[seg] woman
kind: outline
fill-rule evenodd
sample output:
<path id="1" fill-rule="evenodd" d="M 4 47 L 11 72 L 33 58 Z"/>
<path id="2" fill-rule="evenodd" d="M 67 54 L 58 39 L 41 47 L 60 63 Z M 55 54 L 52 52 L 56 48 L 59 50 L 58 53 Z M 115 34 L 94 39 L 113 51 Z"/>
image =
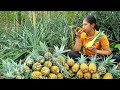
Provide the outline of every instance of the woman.
<path id="1" fill-rule="evenodd" d="M 95 17 L 93 16 L 88 16 L 86 17 L 85 17 L 82 23 L 82 29 L 77 31 L 77 30 L 75 31 L 76 35 L 76 40 L 73 51 L 71 51 L 69 52 L 69 56 L 74 59 L 78 57 L 80 57 L 80 53 L 78 52 L 82 52 L 82 53 L 87 56 L 91 56 L 96 54 L 100 56 L 104 56 L 111 55 L 112 53 L 110 49 L 110 47 L 108 39 L 106 35 L 104 34 L 92 47 L 88 48 L 87 49 L 86 44 L 94 38 L 97 34 L 99 30 L 98 26 L 97 26 Z M 120 61 L 120 57 L 118 56 L 113 55 L 112 59 L 117 59 L 115 60 L 118 64 Z"/>

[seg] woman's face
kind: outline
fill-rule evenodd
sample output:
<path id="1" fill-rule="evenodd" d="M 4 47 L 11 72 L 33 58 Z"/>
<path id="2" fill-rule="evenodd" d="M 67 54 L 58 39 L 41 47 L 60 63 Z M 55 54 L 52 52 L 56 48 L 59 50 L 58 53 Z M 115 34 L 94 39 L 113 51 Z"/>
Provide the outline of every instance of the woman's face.
<path id="1" fill-rule="evenodd" d="M 89 33 L 94 27 L 94 24 L 91 24 L 88 22 L 87 21 L 85 18 L 82 23 L 82 28 L 86 29 L 84 31 L 85 33 Z"/>

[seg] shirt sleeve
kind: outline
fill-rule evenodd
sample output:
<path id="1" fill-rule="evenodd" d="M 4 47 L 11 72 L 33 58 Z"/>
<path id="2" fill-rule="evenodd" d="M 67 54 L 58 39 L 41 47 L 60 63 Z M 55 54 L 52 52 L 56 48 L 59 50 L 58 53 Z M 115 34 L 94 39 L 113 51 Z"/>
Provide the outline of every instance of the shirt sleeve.
<path id="1" fill-rule="evenodd" d="M 106 35 L 104 35 L 101 39 L 101 44 L 102 48 L 109 47 L 110 46 L 109 43 L 108 39 Z"/>

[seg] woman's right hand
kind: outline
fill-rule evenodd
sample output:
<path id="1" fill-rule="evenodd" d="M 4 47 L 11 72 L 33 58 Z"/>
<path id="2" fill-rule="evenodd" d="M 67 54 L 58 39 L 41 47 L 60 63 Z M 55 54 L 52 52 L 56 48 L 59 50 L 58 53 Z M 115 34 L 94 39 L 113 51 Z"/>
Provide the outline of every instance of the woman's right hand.
<path id="1" fill-rule="evenodd" d="M 81 34 L 84 30 L 83 28 L 78 28 L 80 29 L 75 29 L 75 33 L 77 38 L 80 38 Z"/>

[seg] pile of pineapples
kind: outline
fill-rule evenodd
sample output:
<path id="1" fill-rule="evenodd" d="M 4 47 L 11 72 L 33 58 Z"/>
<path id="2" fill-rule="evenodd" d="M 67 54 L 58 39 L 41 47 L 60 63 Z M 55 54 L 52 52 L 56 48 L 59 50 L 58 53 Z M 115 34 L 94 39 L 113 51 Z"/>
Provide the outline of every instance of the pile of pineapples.
<path id="1" fill-rule="evenodd" d="M 102 58 L 97 57 L 97 55 L 93 56 L 89 58 L 81 54 L 81 57 L 75 59 L 75 60 L 69 57 L 70 56 L 65 56 L 64 53 L 69 51 L 71 50 L 64 50 L 65 45 L 64 47 L 63 43 L 60 48 L 58 46 L 54 46 L 54 51 L 52 52 L 49 50 L 46 44 L 41 42 L 40 45 L 40 47 L 36 49 L 33 49 L 31 53 L 24 59 L 26 60 L 21 60 L 19 61 L 21 62 L 17 63 L 12 60 L 3 60 L 2 65 L 2 69 L 1 71 L 5 79 L 118 79 L 120 76 L 120 70 L 118 70 L 118 66 L 115 63 L 113 59 L 111 59 L 112 55 L 107 57 Z"/>

